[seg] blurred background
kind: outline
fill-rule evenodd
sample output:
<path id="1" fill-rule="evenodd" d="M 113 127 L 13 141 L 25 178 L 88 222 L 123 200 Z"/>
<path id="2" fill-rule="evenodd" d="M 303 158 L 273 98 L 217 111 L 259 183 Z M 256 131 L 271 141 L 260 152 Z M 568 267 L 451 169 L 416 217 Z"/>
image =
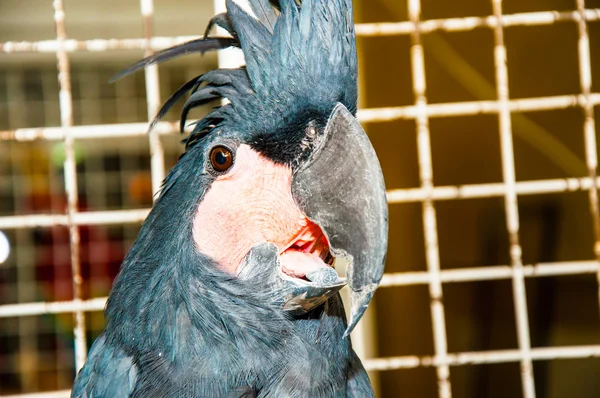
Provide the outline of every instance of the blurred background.
<path id="1" fill-rule="evenodd" d="M 61 140 L 15 139 L 17 129 L 60 126 L 59 91 L 55 52 L 12 52 L 2 43 L 56 39 L 52 2 L 36 0 L 0 0 L 0 215 L 65 214 L 64 144 Z M 68 390 L 75 375 L 72 313 L 0 318 L 0 395 Z M 141 135 L 118 139 L 83 139 L 75 141 L 79 212 L 149 208 L 152 202 L 149 137 Z M 577 22 L 568 21 L 542 26 L 505 27 L 510 98 L 531 98 L 580 94 Z M 69 231 L 67 227 L 29 227 L 0 229 L 9 242 L 10 254 L 0 266 L 0 304 L 65 301 L 73 299 Z M 600 345 L 599 289 L 597 273 L 525 279 L 531 347 Z M 70 52 L 74 126 L 148 122 L 144 72 L 108 85 L 110 76 L 143 56 L 142 49 Z M 586 190 L 518 197 L 523 264 L 595 260 L 593 223 Z M 428 102 L 432 104 L 496 100 L 493 29 L 481 28 L 462 32 L 432 32 L 423 35 Z M 562 109 L 512 114 L 516 181 L 559 179 L 587 176 L 583 129 L 584 115 L 579 106 Z M 518 349 L 511 279 L 443 284 L 448 353 Z M 503 196 L 490 198 L 440 201 L 435 203 L 441 270 L 510 265 Z M 471 116 L 430 118 L 431 149 L 435 187 L 503 182 L 497 113 Z M 359 346 L 365 357 L 431 356 L 435 353 L 428 284 L 380 287 Z M 361 109 L 414 105 L 409 35 L 359 37 Z M 107 296 L 124 255 L 138 235 L 139 223 L 80 226 L 83 299 Z M 139 0 L 64 0 L 66 36 L 76 40 L 142 38 L 144 29 Z M 388 189 L 398 190 L 420 187 L 415 120 L 398 118 L 364 124 L 382 164 Z M 600 357 L 533 362 L 537 397 L 598 397 L 600 393 Z M 421 202 L 390 204 L 390 243 L 386 273 L 422 272 L 427 270 Z M 450 367 L 453 397 L 522 397 L 520 362 Z M 199 36 L 214 11 L 213 0 L 154 0 L 153 36 Z M 372 372 L 379 397 L 437 397 L 438 391 L 435 366 Z M 160 66 L 160 95 L 163 101 L 186 80 L 218 66 L 218 56 L 189 56 Z M 422 0 L 422 20 L 493 15 L 490 0 Z M 407 0 L 359 0 L 355 2 L 356 23 L 408 21 Z M 576 10 L 575 0 L 505 0 L 502 5 L 504 14 Z M 589 22 L 593 93 L 600 93 L 600 19 Z M 175 163 L 182 150 L 177 134 L 160 135 L 165 154 L 165 171 Z M 86 312 L 87 340 L 89 346 L 105 326 L 102 311 Z M 584 5 L 600 14 L 600 0 L 587 0 Z M 596 126 L 600 126 L 600 107 L 595 106 Z M 167 114 L 167 120 L 177 120 L 177 109 Z"/>

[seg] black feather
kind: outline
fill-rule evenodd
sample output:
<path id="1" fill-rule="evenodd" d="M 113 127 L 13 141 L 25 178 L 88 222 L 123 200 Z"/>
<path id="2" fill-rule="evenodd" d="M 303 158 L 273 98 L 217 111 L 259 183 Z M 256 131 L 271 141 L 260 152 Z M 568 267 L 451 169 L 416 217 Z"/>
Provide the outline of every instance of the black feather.
<path id="1" fill-rule="evenodd" d="M 186 101 L 183 106 L 180 121 L 180 132 L 183 133 L 185 127 L 185 123 L 188 114 L 191 109 L 195 107 L 203 105 L 215 99 L 224 98 L 224 87 L 216 87 L 211 85 L 203 87 L 191 95 Z"/>
<path id="2" fill-rule="evenodd" d="M 156 124 L 172 107 L 181 97 L 191 90 L 192 92 L 200 84 L 199 81 L 203 75 L 199 75 L 184 84 L 173 93 L 169 98 L 162 106 L 155 117 L 153 119 L 150 124 L 149 131 L 153 129 Z"/>
<path id="3" fill-rule="evenodd" d="M 231 24 L 231 22 L 227 13 L 220 13 L 211 18 L 205 30 L 204 36 L 206 39 L 209 35 L 210 31 L 215 25 L 220 27 L 226 30 L 232 37 L 236 38 L 236 33 Z"/>
<path id="4" fill-rule="evenodd" d="M 113 82 L 122 78 L 134 72 L 154 64 L 163 62 L 181 56 L 193 53 L 204 53 L 210 51 L 219 50 L 235 46 L 239 46 L 239 42 L 234 37 L 209 37 L 189 41 L 157 52 L 141 60 L 122 71 L 118 73 L 108 81 Z"/>

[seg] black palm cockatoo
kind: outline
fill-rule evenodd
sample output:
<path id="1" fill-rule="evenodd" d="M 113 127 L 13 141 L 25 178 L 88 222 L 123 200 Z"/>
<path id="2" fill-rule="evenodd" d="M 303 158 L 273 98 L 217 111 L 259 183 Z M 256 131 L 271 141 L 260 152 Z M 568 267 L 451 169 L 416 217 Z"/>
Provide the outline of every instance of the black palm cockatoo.
<path id="1" fill-rule="evenodd" d="M 382 173 L 376 154 L 355 116 L 357 105 L 357 59 L 351 0 L 249 0 L 245 7 L 227 0 L 227 12 L 212 18 L 208 31 L 216 24 L 230 33 L 230 37 L 207 36 L 157 53 L 126 70 L 124 74 L 185 53 L 213 50 L 233 46 L 240 47 L 245 57 L 245 68 L 213 70 L 186 83 L 169 99 L 157 116 L 157 120 L 184 94 L 191 91 L 181 115 L 182 132 L 190 109 L 217 99 L 229 100 L 197 122 L 186 140 L 186 151 L 166 178 L 159 197 L 144 224 L 115 281 L 106 309 L 107 328 L 93 344 L 86 363 L 75 379 L 72 397 L 365 397 L 374 395 L 365 370 L 352 348 L 348 335 L 364 312 L 382 276 L 387 244 L 387 204 Z M 352 316 L 347 324 L 338 290 L 349 285 Z M 347 263 L 346 278 L 338 277 L 333 264 L 342 257 Z"/>

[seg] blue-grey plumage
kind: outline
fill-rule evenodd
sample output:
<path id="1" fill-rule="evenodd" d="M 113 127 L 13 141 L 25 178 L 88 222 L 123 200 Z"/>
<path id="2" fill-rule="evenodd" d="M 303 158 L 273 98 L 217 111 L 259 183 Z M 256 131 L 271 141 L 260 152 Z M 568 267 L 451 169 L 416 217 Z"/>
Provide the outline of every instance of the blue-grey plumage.
<path id="1" fill-rule="evenodd" d="M 247 0 L 254 15 L 250 15 L 231 0 L 227 0 L 227 13 L 212 18 L 210 25 L 222 26 L 231 37 L 207 37 L 162 51 L 137 63 L 117 77 L 179 55 L 236 46 L 244 52 L 246 67 L 211 71 L 186 83 L 166 102 L 152 125 L 178 100 L 191 91 L 181 113 L 182 131 L 191 108 L 225 97 L 230 101 L 198 121 L 186 141 L 186 152 L 166 178 L 159 198 L 148 216 L 115 281 L 106 307 L 107 328 L 93 345 L 86 363 L 74 382 L 72 397 L 368 397 L 373 395 L 368 377 L 347 336 L 364 312 L 381 277 L 387 242 L 387 206 L 383 179 L 376 155 L 355 117 L 357 96 L 357 64 L 351 0 Z M 335 275 L 332 255 L 350 260 L 348 279 L 352 300 L 351 319 L 348 325 L 338 291 L 347 281 Z M 301 228 L 294 223 L 299 214 Z"/>

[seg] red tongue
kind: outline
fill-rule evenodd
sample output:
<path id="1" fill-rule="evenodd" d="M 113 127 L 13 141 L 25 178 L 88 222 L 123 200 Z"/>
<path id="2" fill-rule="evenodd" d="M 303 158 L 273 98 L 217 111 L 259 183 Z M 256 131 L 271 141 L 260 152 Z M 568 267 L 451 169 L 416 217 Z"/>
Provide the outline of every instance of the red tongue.
<path id="1" fill-rule="evenodd" d="M 288 275 L 298 278 L 305 278 L 307 274 L 327 266 L 320 257 L 316 254 L 293 250 L 287 250 L 280 255 L 280 260 L 283 272 Z"/>

